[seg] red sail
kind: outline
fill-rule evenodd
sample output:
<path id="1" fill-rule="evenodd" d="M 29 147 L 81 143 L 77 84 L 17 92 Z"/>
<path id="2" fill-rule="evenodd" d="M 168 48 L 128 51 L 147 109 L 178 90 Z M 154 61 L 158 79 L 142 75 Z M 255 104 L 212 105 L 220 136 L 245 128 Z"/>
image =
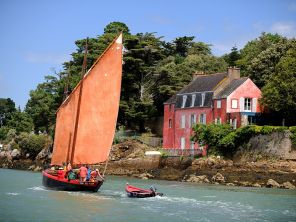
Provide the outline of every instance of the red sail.
<path id="1" fill-rule="evenodd" d="M 103 162 L 107 160 L 112 144 L 114 136 L 119 106 L 122 71 L 122 35 L 120 35 L 106 50 L 102 55 L 95 63 L 87 74 L 83 77 L 83 87 L 80 95 L 81 81 L 58 110 L 57 117 L 56 130 L 52 160 L 51 164 L 60 164 L 64 162 L 70 161 L 71 155 L 74 149 L 72 164 L 93 164 Z M 75 134 L 75 123 L 77 116 L 77 110 L 79 96 L 81 96 L 81 101 L 80 106 L 78 123 L 76 135 Z"/>

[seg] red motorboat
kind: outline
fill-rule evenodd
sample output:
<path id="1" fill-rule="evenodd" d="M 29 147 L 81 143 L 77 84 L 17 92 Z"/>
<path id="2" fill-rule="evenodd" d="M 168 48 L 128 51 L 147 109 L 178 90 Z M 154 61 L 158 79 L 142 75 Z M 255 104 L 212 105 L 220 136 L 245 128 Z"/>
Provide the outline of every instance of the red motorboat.
<path id="1" fill-rule="evenodd" d="M 108 47 L 87 72 L 86 71 L 87 39 L 86 43 L 81 80 L 73 90 L 66 98 L 57 111 L 53 152 L 51 162 L 51 166 L 61 166 L 65 163 L 71 163 L 72 166 L 89 165 L 94 165 L 100 163 L 105 163 L 105 169 L 102 176 L 104 176 L 114 136 L 119 106 L 121 88 L 122 68 L 122 32 Z M 81 182 L 76 179 L 70 180 L 64 176 L 58 175 L 56 170 L 48 169 L 42 172 L 43 180 L 43 185 L 52 189 L 71 191 L 97 191 L 103 183 L 102 179 L 91 182 Z"/>
<path id="2" fill-rule="evenodd" d="M 149 189 L 144 189 L 129 185 L 130 184 L 126 184 L 126 188 L 125 189 L 127 193 L 128 197 L 137 198 L 143 198 L 159 196 L 163 196 L 163 193 L 156 192 L 156 189 L 153 187 L 152 187 Z"/>

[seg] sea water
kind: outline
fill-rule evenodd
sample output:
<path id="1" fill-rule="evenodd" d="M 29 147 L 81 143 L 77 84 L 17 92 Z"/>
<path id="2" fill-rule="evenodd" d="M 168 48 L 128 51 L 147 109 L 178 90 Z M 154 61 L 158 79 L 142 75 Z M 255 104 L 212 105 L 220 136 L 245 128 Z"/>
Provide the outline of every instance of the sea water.
<path id="1" fill-rule="evenodd" d="M 296 221 L 296 190 L 257 188 L 231 187 L 216 185 L 202 185 L 186 183 L 154 180 L 142 180 L 125 177 L 108 176 L 105 182 L 99 191 L 95 193 L 81 192 L 70 192 L 49 190 L 42 186 L 42 177 L 41 173 L 3 169 L 0 169 L 0 221 L 95 221 L 118 222 L 148 222 L 159 221 L 170 222 L 195 221 Z M 126 182 L 132 185 L 148 188 L 153 184 L 159 191 L 164 193 L 164 197 L 143 198 L 145 199 L 128 198 L 124 190 Z"/>

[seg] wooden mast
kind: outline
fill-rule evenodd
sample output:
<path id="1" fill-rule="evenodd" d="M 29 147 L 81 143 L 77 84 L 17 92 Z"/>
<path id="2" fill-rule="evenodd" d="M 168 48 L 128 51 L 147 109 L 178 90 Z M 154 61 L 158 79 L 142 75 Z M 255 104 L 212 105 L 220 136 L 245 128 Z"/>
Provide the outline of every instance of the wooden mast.
<path id="1" fill-rule="evenodd" d="M 86 42 L 84 56 L 83 64 L 82 68 L 81 77 L 81 81 L 79 93 L 77 108 L 77 112 L 76 115 L 74 131 L 72 147 L 71 151 L 70 162 L 72 166 L 73 164 L 74 155 L 75 151 L 75 148 L 77 137 L 78 126 L 80 113 L 80 108 L 82 95 L 83 89 L 83 79 L 86 72 L 87 59 L 88 43 L 88 39 L 87 37 Z"/>

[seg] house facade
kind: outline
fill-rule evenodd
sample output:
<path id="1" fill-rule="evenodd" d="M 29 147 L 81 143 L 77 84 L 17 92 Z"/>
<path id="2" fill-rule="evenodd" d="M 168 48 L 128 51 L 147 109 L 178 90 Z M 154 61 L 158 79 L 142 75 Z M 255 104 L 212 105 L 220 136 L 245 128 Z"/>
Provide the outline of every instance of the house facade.
<path id="1" fill-rule="evenodd" d="M 227 73 L 218 73 L 210 75 L 198 74 L 193 74 L 193 81 L 164 103 L 164 114 L 163 137 L 163 148 L 167 149 L 194 150 L 204 148 L 193 142 L 189 139 L 192 135 L 192 126 L 197 123 L 206 124 L 223 124 L 228 123 L 234 128 L 254 123 L 257 115 L 261 113 L 261 109 L 257 100 L 261 97 L 261 91 L 249 78 L 245 77 L 241 78 L 239 68 L 228 68 Z M 205 154 L 204 149 L 202 154 Z"/>

